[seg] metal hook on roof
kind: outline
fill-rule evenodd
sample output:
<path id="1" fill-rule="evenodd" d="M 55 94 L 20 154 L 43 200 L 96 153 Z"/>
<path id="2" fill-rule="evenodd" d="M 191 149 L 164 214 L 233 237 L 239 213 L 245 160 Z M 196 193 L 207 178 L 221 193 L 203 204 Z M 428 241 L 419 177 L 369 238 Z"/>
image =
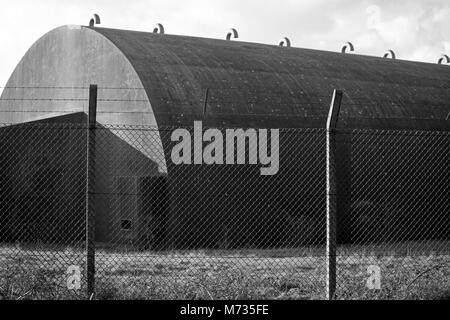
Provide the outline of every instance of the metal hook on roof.
<path id="1" fill-rule="evenodd" d="M 238 33 L 236 29 L 232 28 L 231 28 L 229 32 L 228 32 L 226 36 L 226 40 L 231 40 L 231 38 L 237 39 L 238 37 Z"/>
<path id="2" fill-rule="evenodd" d="M 164 26 L 161 24 L 159 23 L 158 22 L 153 30 L 153 34 L 154 33 L 164 34 L 165 33 Z"/>
<path id="3" fill-rule="evenodd" d="M 352 53 L 354 51 L 354 47 L 352 43 L 350 42 L 346 42 L 346 44 L 342 47 L 341 52 L 342 53 L 346 53 L 347 51 L 348 48 Z"/>
<path id="4" fill-rule="evenodd" d="M 279 45 L 281 47 L 285 47 L 283 46 L 290 47 L 291 47 L 291 43 L 289 38 L 285 37 L 284 37 L 280 40 Z"/>
<path id="5" fill-rule="evenodd" d="M 100 18 L 98 14 L 94 14 L 92 19 L 90 20 L 89 25 L 90 27 L 94 27 L 94 25 L 98 24 L 102 23 L 101 22 Z"/>
<path id="6" fill-rule="evenodd" d="M 439 58 L 438 63 L 439 64 L 450 64 L 450 57 L 448 55 L 444 54 Z"/>
<path id="7" fill-rule="evenodd" d="M 394 51 L 393 50 L 389 50 L 384 54 L 383 58 L 388 58 L 390 57 L 392 59 L 396 59 L 396 56 Z"/>

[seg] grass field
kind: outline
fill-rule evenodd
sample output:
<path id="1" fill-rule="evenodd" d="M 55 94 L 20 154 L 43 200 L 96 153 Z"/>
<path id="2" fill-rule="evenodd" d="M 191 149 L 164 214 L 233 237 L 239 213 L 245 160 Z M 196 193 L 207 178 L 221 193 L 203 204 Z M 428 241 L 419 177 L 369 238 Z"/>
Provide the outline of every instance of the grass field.
<path id="1" fill-rule="evenodd" d="M 310 251 L 287 250 L 205 251 L 154 253 L 148 252 L 114 252 L 104 249 L 96 251 L 96 299 L 231 299 L 320 299 L 324 298 L 325 278 L 325 260 L 321 250 Z M 368 252 L 359 248 L 340 248 L 341 254 L 338 258 L 338 278 L 337 299 L 450 299 L 450 255 L 438 253 L 423 254 L 406 251 L 401 254 L 382 254 L 376 251 Z M 85 263 L 84 252 L 68 248 L 63 250 L 46 250 L 41 248 L 23 249 L 16 247 L 2 247 L 0 251 L 0 299 L 71 299 L 86 298 L 83 291 L 85 284 L 82 278 L 82 289 L 78 291 L 67 290 L 67 268 L 71 265 L 78 265 L 83 268 Z M 381 290 L 370 290 L 365 286 L 368 277 L 367 270 L 368 265 L 378 265 L 381 269 Z"/>

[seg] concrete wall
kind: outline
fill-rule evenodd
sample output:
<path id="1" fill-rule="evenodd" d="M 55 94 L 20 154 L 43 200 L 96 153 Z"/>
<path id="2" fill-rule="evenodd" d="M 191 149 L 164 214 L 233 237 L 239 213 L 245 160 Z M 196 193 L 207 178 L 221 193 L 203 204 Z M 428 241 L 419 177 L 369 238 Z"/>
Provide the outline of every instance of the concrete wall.
<path id="1" fill-rule="evenodd" d="M 86 115 L 81 113 L 48 119 L 40 121 L 0 128 L 2 180 L 0 207 L 2 230 L 0 234 L 2 241 L 40 242 L 57 244 L 81 242 L 85 235 L 86 174 Z M 116 185 L 121 177 L 125 177 L 137 186 L 142 179 L 161 175 L 157 164 L 122 140 L 110 130 L 100 126 L 97 130 L 95 217 L 96 227 L 96 240 L 101 242 L 127 243 L 136 241 L 142 236 L 137 231 L 142 218 L 137 209 L 140 196 L 135 190 L 126 190 L 127 183 L 121 185 L 122 190 Z M 121 229 L 121 222 L 124 218 L 132 221 L 133 227 L 131 234 Z"/>

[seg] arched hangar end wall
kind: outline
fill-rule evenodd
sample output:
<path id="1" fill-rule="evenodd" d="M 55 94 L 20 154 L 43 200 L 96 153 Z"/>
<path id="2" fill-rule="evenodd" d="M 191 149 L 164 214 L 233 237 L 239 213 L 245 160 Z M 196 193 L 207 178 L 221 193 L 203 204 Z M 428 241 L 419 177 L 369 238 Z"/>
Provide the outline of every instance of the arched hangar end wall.
<path id="1" fill-rule="evenodd" d="M 138 182 L 119 180 L 123 177 L 143 178 L 168 174 L 163 153 L 162 144 L 157 125 L 146 91 L 132 65 L 119 49 L 105 37 L 88 27 L 76 26 L 63 26 L 49 32 L 36 42 L 28 51 L 14 70 L 2 94 L 0 104 L 1 122 L 12 125 L 8 132 L 8 138 L 17 139 L 12 132 L 20 126 L 42 125 L 42 123 L 87 123 L 89 84 L 95 84 L 99 86 L 97 145 L 97 189 L 98 193 L 96 206 L 97 236 L 99 241 L 124 240 L 119 230 L 121 219 L 134 214 L 118 207 L 113 203 L 119 203 L 121 199 L 108 199 L 103 194 L 113 193 L 119 186 L 118 180 L 122 181 L 122 186 L 132 191 L 137 188 Z M 48 130 L 38 130 L 43 136 L 24 134 L 21 139 L 30 139 L 16 144 L 16 148 L 20 146 L 29 146 L 22 152 L 2 153 L 9 157 L 2 162 L 9 166 L 7 171 L 11 176 L 22 175 L 23 179 L 13 179 L 13 181 L 25 181 L 32 184 L 33 175 L 17 169 L 16 164 L 32 159 L 28 153 L 40 150 L 52 151 L 52 161 L 48 162 L 49 169 L 65 165 L 63 159 L 68 156 L 57 150 L 69 150 L 64 147 L 40 148 L 39 144 L 49 141 L 43 132 L 50 134 L 58 134 L 56 129 L 51 131 L 51 124 Z M 71 150 L 84 150 L 85 140 L 80 138 L 64 142 L 54 139 L 60 143 L 75 144 Z M 154 128 L 143 133 L 136 131 L 119 129 L 143 125 Z M 80 177 L 84 176 L 84 167 L 80 164 L 78 168 Z M 21 185 L 13 185 L 16 191 L 21 189 Z M 69 124 L 65 130 L 71 130 Z M 82 159 L 81 155 L 73 158 Z M 52 181 L 48 176 L 48 184 Z M 7 144 L 11 147 L 12 140 Z M 79 202 L 85 201 L 80 197 Z"/>

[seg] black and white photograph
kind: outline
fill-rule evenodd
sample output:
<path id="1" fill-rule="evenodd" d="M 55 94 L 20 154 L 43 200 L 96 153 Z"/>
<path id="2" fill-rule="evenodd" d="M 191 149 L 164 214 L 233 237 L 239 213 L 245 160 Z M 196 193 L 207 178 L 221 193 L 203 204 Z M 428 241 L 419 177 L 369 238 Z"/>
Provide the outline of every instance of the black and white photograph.
<path id="1" fill-rule="evenodd" d="M 243 316 L 259 319 L 276 318 L 278 302 L 292 307 L 316 299 L 325 304 L 358 300 L 450 300 L 450 2 L 446 0 L 259 0 L 132 0 L 128 1 L 102 0 L 2 1 L 0 12 L 0 308 L 6 300 L 146 301 L 149 305 L 168 302 L 168 319 L 230 318 Z"/>

